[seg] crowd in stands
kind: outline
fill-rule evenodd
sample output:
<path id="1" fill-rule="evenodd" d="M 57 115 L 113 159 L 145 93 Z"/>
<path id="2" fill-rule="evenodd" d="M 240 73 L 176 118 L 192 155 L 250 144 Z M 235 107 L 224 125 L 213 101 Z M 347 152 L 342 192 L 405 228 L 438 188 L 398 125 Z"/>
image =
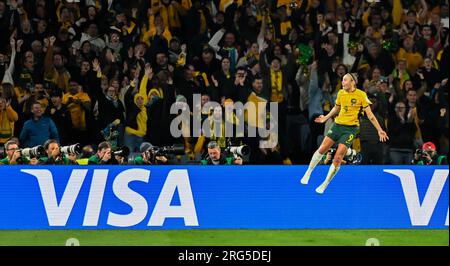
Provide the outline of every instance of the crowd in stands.
<path id="1" fill-rule="evenodd" d="M 448 0 L 391 0 L 381 1 L 347 0 L 92 0 L 0 0 L 0 146 L 15 138 L 18 147 L 34 147 L 54 138 L 61 145 L 79 144 L 96 150 L 99 144 L 108 141 L 112 148 L 126 146 L 133 152 L 139 152 L 144 141 L 156 146 L 184 145 L 187 160 L 193 160 L 207 153 L 208 142 L 215 141 L 223 150 L 231 143 L 248 145 L 252 151 L 246 164 L 307 164 L 331 124 L 315 124 L 313 119 L 332 110 L 344 74 L 351 72 L 357 76 L 358 88 L 367 92 L 373 112 L 390 137 L 388 143 L 381 143 L 374 127 L 363 114 L 360 118 L 360 133 L 352 148 L 361 153 L 363 164 L 411 164 L 418 160 L 417 151 L 427 142 L 439 156 L 448 154 L 449 107 L 448 102 L 449 31 Z M 226 137 L 222 135 L 179 137 L 171 135 L 170 126 L 176 115 L 169 110 L 174 103 L 185 103 L 192 111 L 196 106 L 195 97 L 198 93 L 202 106 L 213 100 L 222 106 L 201 113 L 202 121 L 223 121 L 227 103 L 278 103 L 278 145 L 273 148 L 260 147 L 259 142 L 263 137 Z M 246 129 L 261 126 L 249 117 L 236 115 L 228 122 L 236 126 L 244 124 Z"/>

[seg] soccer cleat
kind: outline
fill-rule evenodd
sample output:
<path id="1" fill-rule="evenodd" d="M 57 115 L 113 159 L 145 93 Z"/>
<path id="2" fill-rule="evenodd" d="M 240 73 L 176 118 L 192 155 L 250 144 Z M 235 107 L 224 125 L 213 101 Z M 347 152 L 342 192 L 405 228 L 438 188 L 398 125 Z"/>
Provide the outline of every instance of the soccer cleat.
<path id="1" fill-rule="evenodd" d="M 316 190 L 317 193 L 319 194 L 323 194 L 326 188 L 327 187 L 320 185 L 322 186 L 319 186 Z"/>
<path id="2" fill-rule="evenodd" d="M 301 182 L 301 184 L 306 185 L 308 184 L 310 177 L 310 175 L 306 175 L 306 174 L 302 177 Z"/>

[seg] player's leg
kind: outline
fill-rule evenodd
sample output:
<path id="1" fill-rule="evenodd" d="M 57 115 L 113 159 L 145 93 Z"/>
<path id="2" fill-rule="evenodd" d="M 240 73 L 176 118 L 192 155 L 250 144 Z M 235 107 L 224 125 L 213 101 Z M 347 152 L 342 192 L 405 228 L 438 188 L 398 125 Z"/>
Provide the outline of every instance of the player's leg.
<path id="1" fill-rule="evenodd" d="M 321 145 L 318 150 L 317 149 L 313 155 L 308 168 L 301 180 L 301 183 L 306 185 L 309 182 L 310 176 L 312 172 L 317 165 L 322 159 L 324 154 L 333 146 L 334 142 L 330 137 L 326 136 L 325 137 Z"/>
<path id="2" fill-rule="evenodd" d="M 348 149 L 346 145 L 340 143 L 338 146 L 336 153 L 334 157 L 333 162 L 330 166 L 329 171 L 325 180 L 316 190 L 317 193 L 322 194 L 323 194 L 325 190 L 328 186 L 331 181 L 338 171 L 344 157 L 347 152 L 347 148 Z"/>

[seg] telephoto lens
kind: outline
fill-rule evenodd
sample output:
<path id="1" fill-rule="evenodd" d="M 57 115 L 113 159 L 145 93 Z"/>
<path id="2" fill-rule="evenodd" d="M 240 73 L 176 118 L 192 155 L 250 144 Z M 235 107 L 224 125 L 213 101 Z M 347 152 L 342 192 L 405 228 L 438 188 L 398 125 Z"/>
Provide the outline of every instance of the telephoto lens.
<path id="1" fill-rule="evenodd" d="M 78 155 L 82 153 L 82 147 L 79 143 L 68 146 L 65 146 L 61 147 L 61 153 L 66 154 L 74 154 Z"/>
<path id="2" fill-rule="evenodd" d="M 38 158 L 46 156 L 46 152 L 44 147 L 40 145 L 30 148 L 25 148 L 21 150 L 21 155 L 28 158 Z"/>
<path id="3" fill-rule="evenodd" d="M 114 156 L 119 156 L 125 158 L 127 158 L 128 157 L 130 153 L 130 149 L 126 146 L 122 146 L 124 147 L 119 148 L 115 151 L 113 152 Z"/>
<path id="4" fill-rule="evenodd" d="M 235 155 L 242 156 L 240 157 L 248 155 L 250 153 L 250 149 L 249 146 L 245 145 L 241 145 L 243 146 L 233 146 L 229 148 L 229 152 Z"/>

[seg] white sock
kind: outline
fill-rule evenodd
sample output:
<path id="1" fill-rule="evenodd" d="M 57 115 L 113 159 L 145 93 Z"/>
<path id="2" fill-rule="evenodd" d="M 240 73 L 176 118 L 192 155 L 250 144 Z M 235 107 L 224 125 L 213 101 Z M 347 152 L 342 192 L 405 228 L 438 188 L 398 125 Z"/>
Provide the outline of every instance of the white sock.
<path id="1" fill-rule="evenodd" d="M 302 183 L 307 183 L 312 172 L 317 165 L 322 159 L 323 158 L 323 154 L 320 154 L 318 150 L 316 150 L 316 151 L 313 155 L 308 168 L 304 175 L 302 179 Z"/>
<path id="2" fill-rule="evenodd" d="M 320 186 L 321 187 L 325 190 L 331 181 L 338 171 L 340 167 L 336 167 L 334 166 L 336 165 L 332 164 L 331 165 L 328 172 L 327 176 L 325 180 Z"/>

